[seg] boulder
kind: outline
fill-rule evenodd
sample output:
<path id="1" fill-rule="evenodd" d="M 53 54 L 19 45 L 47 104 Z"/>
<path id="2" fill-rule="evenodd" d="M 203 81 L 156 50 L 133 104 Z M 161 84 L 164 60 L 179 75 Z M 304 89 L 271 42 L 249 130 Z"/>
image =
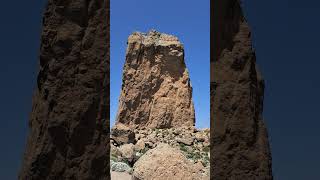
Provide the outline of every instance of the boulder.
<path id="1" fill-rule="evenodd" d="M 202 132 L 197 132 L 195 135 L 195 139 L 199 142 L 204 142 L 206 139 L 206 135 Z"/>
<path id="2" fill-rule="evenodd" d="M 205 168 L 202 162 L 197 162 L 194 166 L 194 170 L 197 172 L 202 172 L 203 170 L 203 173 Z"/>
<path id="3" fill-rule="evenodd" d="M 194 138 L 192 137 L 187 137 L 185 138 L 176 138 L 176 140 L 178 143 L 182 143 L 189 146 L 193 144 Z"/>
<path id="4" fill-rule="evenodd" d="M 111 136 L 110 138 L 114 140 L 117 144 L 122 145 L 122 144 L 135 143 L 135 134 L 132 129 L 131 129 L 125 125 L 120 123 L 117 123 L 111 130 Z"/>
<path id="5" fill-rule="evenodd" d="M 111 171 L 120 172 L 129 172 L 127 173 L 131 172 L 131 168 L 132 169 L 128 164 L 121 162 L 113 162 L 111 166 Z"/>
<path id="6" fill-rule="evenodd" d="M 118 172 L 112 171 L 111 174 L 111 180 L 130 180 L 132 179 L 130 174 L 126 172 Z"/>
<path id="7" fill-rule="evenodd" d="M 110 151 L 111 155 L 116 157 L 121 156 L 121 152 L 120 151 L 117 147 L 112 144 L 110 144 Z"/>
<path id="8" fill-rule="evenodd" d="M 199 171 L 199 166 L 196 166 L 183 155 L 180 150 L 174 148 L 167 144 L 159 144 L 157 147 L 146 152 L 135 164 L 133 168 L 133 180 L 151 180 L 149 179 L 156 180 L 198 180 L 209 179 L 209 177 Z"/>
<path id="9" fill-rule="evenodd" d="M 138 140 L 134 147 L 134 150 L 138 152 L 144 149 L 145 148 L 145 144 L 144 140 Z"/>
<path id="10" fill-rule="evenodd" d="M 135 154 L 134 151 L 134 145 L 130 143 L 131 144 L 125 144 L 121 146 L 120 146 L 119 150 L 121 153 L 122 158 L 124 158 L 130 160 L 134 159 Z"/>

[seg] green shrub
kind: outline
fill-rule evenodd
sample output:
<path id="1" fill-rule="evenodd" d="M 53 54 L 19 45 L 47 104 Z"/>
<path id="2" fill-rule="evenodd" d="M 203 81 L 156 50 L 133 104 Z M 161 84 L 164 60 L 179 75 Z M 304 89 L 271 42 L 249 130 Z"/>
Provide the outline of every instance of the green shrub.
<path id="1" fill-rule="evenodd" d="M 195 153 L 191 153 L 193 154 L 193 160 L 196 160 L 201 159 L 201 156 L 199 152 Z"/>
<path id="2" fill-rule="evenodd" d="M 207 155 L 203 157 L 203 159 L 206 167 L 207 166 L 208 166 L 210 162 L 210 159 Z"/>
<path id="3" fill-rule="evenodd" d="M 205 152 L 209 152 L 210 151 L 210 147 L 208 146 L 207 146 L 203 148 L 204 153 Z"/>
<path id="4" fill-rule="evenodd" d="M 115 155 L 111 155 L 110 159 L 114 161 L 115 162 L 119 161 L 118 160 L 118 159 Z"/>
<path id="5" fill-rule="evenodd" d="M 180 146 L 180 150 L 185 152 L 189 152 L 188 151 L 187 147 L 183 144 L 179 144 Z"/>

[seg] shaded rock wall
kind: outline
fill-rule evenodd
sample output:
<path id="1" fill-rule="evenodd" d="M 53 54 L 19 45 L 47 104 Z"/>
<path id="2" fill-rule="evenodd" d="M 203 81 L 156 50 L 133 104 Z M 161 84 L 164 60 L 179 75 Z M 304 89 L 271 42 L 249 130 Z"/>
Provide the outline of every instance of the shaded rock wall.
<path id="1" fill-rule="evenodd" d="M 62 1 L 54 0 L 49 0 L 45 13 L 44 13 L 40 55 L 40 68 L 37 81 L 37 85 L 33 99 L 33 105 L 29 123 L 30 130 L 21 171 L 19 176 L 20 180 L 66 179 L 109 179 L 109 102 L 109 56 L 109 0 L 66 0 Z"/>
<path id="2" fill-rule="evenodd" d="M 126 56 L 126 60 L 123 72 L 123 76 L 122 89 L 119 101 L 119 108 L 117 116 L 116 123 L 121 123 L 127 125 L 132 128 L 162 128 L 179 127 L 183 126 L 190 127 L 194 126 L 195 120 L 194 108 L 192 98 L 192 89 L 187 69 L 184 60 L 184 50 L 183 46 L 176 37 L 154 31 L 151 31 L 147 34 L 135 32 L 128 39 L 128 44 Z"/>
<path id="3" fill-rule="evenodd" d="M 211 50 L 212 54 L 211 65 L 211 164 L 211 179 L 272 179 L 271 164 L 271 158 L 267 133 L 265 126 L 262 119 L 264 87 L 264 82 L 256 67 L 256 59 L 255 54 L 252 48 L 250 29 L 242 13 L 240 5 L 238 0 L 214 0 L 212 4 L 212 12 L 213 18 L 211 18 L 212 33 L 211 38 Z"/>

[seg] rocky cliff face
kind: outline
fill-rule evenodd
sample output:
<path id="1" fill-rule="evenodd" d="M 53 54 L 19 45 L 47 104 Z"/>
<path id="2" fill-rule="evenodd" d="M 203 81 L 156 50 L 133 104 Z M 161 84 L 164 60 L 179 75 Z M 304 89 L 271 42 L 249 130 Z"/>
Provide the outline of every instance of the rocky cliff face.
<path id="1" fill-rule="evenodd" d="M 33 107 L 29 122 L 30 130 L 26 149 L 19 179 L 23 180 L 30 179 L 34 180 L 55 179 L 109 179 L 109 116 L 108 112 L 109 102 L 108 89 L 109 83 L 109 31 L 109 0 L 67 0 L 63 1 L 49 0 L 43 19 L 43 25 L 40 56 L 40 69 L 36 88 L 33 99 Z"/>
<path id="2" fill-rule="evenodd" d="M 148 34 L 140 33 L 133 33 L 128 39 L 128 44 L 126 56 L 126 60 L 123 73 L 123 81 L 118 113 L 116 123 L 121 123 L 133 128 L 162 128 L 179 127 L 184 126 L 189 127 L 194 126 L 195 120 L 194 108 L 192 100 L 192 89 L 187 69 L 184 60 L 184 50 L 183 46 L 176 37 L 151 30 Z"/>
<path id="3" fill-rule="evenodd" d="M 211 82 L 211 164 L 211 179 L 272 179 L 271 164 L 271 157 L 266 129 L 262 119 L 264 82 L 256 67 L 256 61 L 255 54 L 252 48 L 250 30 L 246 21 L 243 16 L 239 2 L 236 0 L 217 0 L 212 3 L 213 7 L 212 11 L 213 15 L 212 22 L 212 36 Z"/>

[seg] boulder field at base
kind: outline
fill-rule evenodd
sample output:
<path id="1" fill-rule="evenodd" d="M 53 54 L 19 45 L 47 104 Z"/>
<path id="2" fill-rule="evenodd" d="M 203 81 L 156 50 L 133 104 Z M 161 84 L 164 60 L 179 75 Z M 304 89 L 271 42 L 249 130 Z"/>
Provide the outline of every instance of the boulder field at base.
<path id="1" fill-rule="evenodd" d="M 208 129 L 198 130 L 193 127 L 189 128 L 179 128 L 157 129 L 137 129 L 130 131 L 124 131 L 131 134 L 134 133 L 134 140 L 129 140 L 134 143 L 125 142 L 117 143 L 116 138 L 121 140 L 124 138 L 115 137 L 113 132 L 110 141 L 111 147 L 110 151 L 111 163 L 111 172 L 123 172 L 128 174 L 132 174 L 134 179 L 139 180 L 145 180 L 149 179 L 158 180 L 168 179 L 166 180 L 187 179 L 209 179 L 210 169 L 210 147 L 209 140 L 210 130 Z M 115 162 L 127 165 L 122 168 L 116 168 Z M 124 124 L 118 127 L 124 128 Z M 124 132 L 121 136 L 127 136 Z M 159 174 L 154 173 L 156 169 Z M 116 129 L 113 127 L 112 131 Z"/>

